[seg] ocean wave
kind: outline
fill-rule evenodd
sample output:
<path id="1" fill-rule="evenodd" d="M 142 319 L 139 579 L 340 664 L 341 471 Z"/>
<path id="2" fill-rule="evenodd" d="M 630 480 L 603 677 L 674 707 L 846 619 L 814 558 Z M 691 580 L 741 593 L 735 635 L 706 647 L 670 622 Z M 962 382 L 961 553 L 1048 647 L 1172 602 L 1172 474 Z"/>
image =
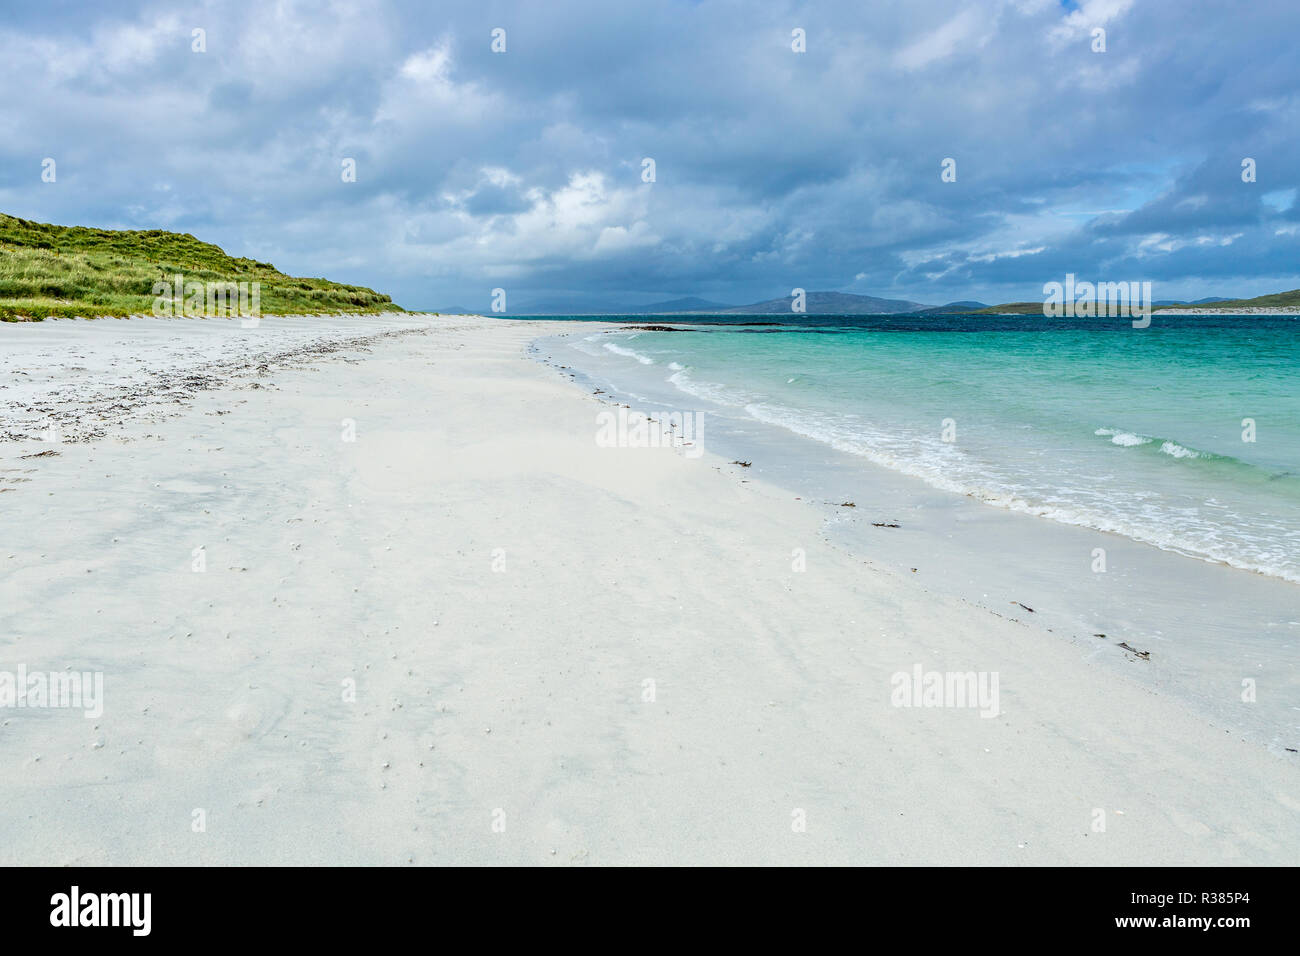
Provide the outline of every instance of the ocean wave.
<path id="1" fill-rule="evenodd" d="M 1136 434 L 1108 428 L 1099 428 L 1093 433 L 1099 436 L 1110 437 L 1112 444 L 1127 447 L 1137 446 L 1151 443 L 1154 439 Z"/>
<path id="2" fill-rule="evenodd" d="M 735 388 L 717 383 L 696 381 L 689 374 L 689 370 L 683 369 L 669 376 L 667 381 L 679 390 L 695 397 L 733 408 L 742 408 L 753 399 L 748 395 Z"/>
<path id="3" fill-rule="evenodd" d="M 1093 434 L 1103 437 L 1109 437 L 1113 444 L 1128 447 L 1141 447 L 1152 446 L 1149 451 L 1165 455 L 1177 459 L 1199 460 L 1209 463 L 1233 465 L 1258 472 L 1258 466 L 1230 455 L 1223 455 L 1191 447 L 1169 438 L 1148 436 L 1111 428 L 1098 428 Z"/>
<path id="4" fill-rule="evenodd" d="M 603 347 L 612 353 L 634 359 L 643 365 L 651 365 L 656 363 L 654 359 L 630 349 L 625 348 L 612 343 L 606 342 Z"/>
<path id="5" fill-rule="evenodd" d="M 884 467 L 920 478 L 935 487 L 952 492 L 982 496 L 997 494 L 994 489 L 972 482 L 975 469 L 963 460 L 967 457 L 955 445 L 935 439 L 893 434 L 873 429 L 857 421 L 841 422 L 826 416 L 809 415 L 787 406 L 761 402 L 750 402 L 743 408 L 749 416 L 763 423 L 777 426 L 843 451 L 865 458 Z"/>
<path id="6" fill-rule="evenodd" d="M 987 464 L 938 439 L 887 433 L 856 423 L 847 423 L 784 406 L 757 402 L 746 405 L 744 410 L 757 421 L 773 425 L 918 479 L 935 488 L 967 496 L 1006 510 L 1042 517 L 1062 523 L 1116 534 L 1183 555 L 1300 583 L 1300 573 L 1288 556 L 1291 552 L 1276 541 L 1230 542 L 1221 539 L 1224 528 L 1202 522 L 1194 529 L 1186 523 L 1187 515 L 1158 506 L 1154 511 L 1135 496 L 1131 504 L 1136 508 L 1126 511 L 1111 497 L 1091 501 L 1069 501 L 1080 493 L 1076 490 L 1015 487 L 987 471 Z M 1251 466 L 1238 460 L 1197 451 L 1170 441 L 1173 451 L 1151 448 L 1152 452 L 1183 458 L 1199 456 Z M 1106 429 L 1107 437 L 1130 436 L 1139 440 L 1128 444 L 1145 447 L 1159 440 L 1114 429 Z"/>
<path id="7" fill-rule="evenodd" d="M 1161 452 L 1176 458 L 1197 458 L 1206 457 L 1206 454 L 1180 445 L 1175 442 L 1166 440 L 1162 444 L 1160 448 Z"/>

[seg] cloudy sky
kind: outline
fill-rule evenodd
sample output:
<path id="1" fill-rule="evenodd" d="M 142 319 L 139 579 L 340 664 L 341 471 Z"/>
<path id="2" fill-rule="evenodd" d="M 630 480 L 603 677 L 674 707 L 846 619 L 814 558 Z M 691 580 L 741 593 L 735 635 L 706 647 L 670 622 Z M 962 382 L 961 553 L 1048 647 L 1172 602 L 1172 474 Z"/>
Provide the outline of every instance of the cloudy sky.
<path id="1" fill-rule="evenodd" d="M 1156 298 L 1251 295 L 1300 287 L 1300 60 L 1300 4 L 1293 0 L 1018 0 L 795 3 L 357 0 L 343 2 L 73 3 L 45 0 L 0 10 L 0 211 L 45 222 L 184 231 L 293 272 L 373 286 L 409 308 L 489 307 L 493 287 L 506 288 L 509 308 L 608 308 L 692 295 L 739 304 L 788 294 L 794 286 L 922 300 L 1041 300 L 1043 284 L 1072 271 L 1085 280 L 1152 280 Z M 44 159 L 56 160 L 56 182 L 41 181 Z M 1256 182 L 1243 182 L 1243 159 L 1255 160 Z M 955 182 L 940 178 L 947 158 L 955 161 Z M 796 28 L 806 36 L 806 53 L 792 50 Z M 505 52 L 492 51 L 495 29 L 504 30 Z M 346 159 L 355 160 L 356 182 L 343 181 Z"/>

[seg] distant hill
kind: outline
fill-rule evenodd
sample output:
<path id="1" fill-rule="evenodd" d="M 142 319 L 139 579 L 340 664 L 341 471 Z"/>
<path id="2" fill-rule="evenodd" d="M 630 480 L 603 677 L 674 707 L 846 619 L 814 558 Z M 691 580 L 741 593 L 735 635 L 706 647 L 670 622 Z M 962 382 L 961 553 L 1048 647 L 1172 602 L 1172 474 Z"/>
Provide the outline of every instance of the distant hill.
<path id="1" fill-rule="evenodd" d="M 966 300 L 949 303 L 941 306 L 918 309 L 915 314 L 922 315 L 935 315 L 956 314 L 979 311 L 988 308 L 987 304 L 972 300 Z"/>
<path id="2" fill-rule="evenodd" d="M 988 314 L 992 315 L 1007 314 L 1042 314 L 1044 306 L 1043 301 L 1033 302 L 1014 302 L 988 306 L 972 314 Z"/>
<path id="3" fill-rule="evenodd" d="M 280 273 L 272 264 L 228 256 L 222 249 L 189 235 L 157 230 L 109 230 L 38 223 L 0 214 L 0 319 L 39 319 L 49 316 L 119 316 L 150 313 L 155 299 L 153 285 L 182 273 L 186 282 L 218 283 L 259 282 L 261 314 L 315 314 L 347 312 L 403 311 L 389 297 L 364 287 L 341 284 L 318 278 L 297 278 Z"/>
<path id="4" fill-rule="evenodd" d="M 905 300 L 888 299 L 838 292 L 807 292 L 805 298 L 806 312 L 816 314 L 880 314 L 913 312 L 931 307 L 924 304 Z M 791 312 L 792 296 L 787 296 L 748 305 L 728 308 L 720 310 L 726 314 L 787 314 Z"/>

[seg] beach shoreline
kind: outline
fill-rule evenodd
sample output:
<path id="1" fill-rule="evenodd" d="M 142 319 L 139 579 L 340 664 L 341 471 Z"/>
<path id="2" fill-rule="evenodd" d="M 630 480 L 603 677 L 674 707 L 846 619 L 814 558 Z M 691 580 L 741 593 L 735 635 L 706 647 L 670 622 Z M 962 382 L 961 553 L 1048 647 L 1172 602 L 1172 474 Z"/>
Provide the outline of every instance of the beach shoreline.
<path id="1" fill-rule="evenodd" d="M 0 709 L 4 863 L 69 863 L 848 863 L 1131 864 L 1296 863 L 1300 832 L 1294 755 L 1270 753 L 1179 700 L 1099 666 L 1080 648 L 970 603 L 827 539 L 824 515 L 757 472 L 676 447 L 600 447 L 597 416 L 612 403 L 527 355 L 529 342 L 570 328 L 563 322 L 410 316 L 409 334 L 341 340 L 296 362 L 252 363 L 123 414 L 94 441 L 43 442 L 22 410 L 23 439 L 0 442 L 6 541 L 0 550 L 5 669 L 76 669 L 104 674 L 104 712 L 97 720 L 64 710 Z M 897 697 L 915 672 L 997 674 L 998 707 L 928 706 Z M 48 397 L 26 403 L 57 419 L 60 408 Z M 74 330 L 112 337 L 116 321 Z M 68 408 L 85 413 L 85 395 L 74 388 Z"/>
<path id="2" fill-rule="evenodd" d="M 1243 733 L 1281 756 L 1300 746 L 1300 726 L 1294 701 L 1300 700 L 1300 584 L 1061 516 L 1045 509 L 1019 508 L 961 493 L 708 400 L 663 382 L 665 356 L 648 365 L 635 364 L 629 324 L 566 331 L 534 342 L 533 354 L 613 403 L 627 402 L 660 417 L 672 410 L 701 415 L 708 426 L 707 445 L 739 480 L 767 480 L 818 510 L 825 524 L 825 537 L 856 558 L 868 559 L 899 574 L 910 574 L 934 592 L 1022 622 L 1053 640 L 1067 640 L 1096 662 L 1161 693 L 1174 694 L 1234 733 Z M 611 359 L 601 362 L 582 344 L 608 335 Z M 1247 682 L 1268 689 L 1247 704 L 1242 696 Z"/>

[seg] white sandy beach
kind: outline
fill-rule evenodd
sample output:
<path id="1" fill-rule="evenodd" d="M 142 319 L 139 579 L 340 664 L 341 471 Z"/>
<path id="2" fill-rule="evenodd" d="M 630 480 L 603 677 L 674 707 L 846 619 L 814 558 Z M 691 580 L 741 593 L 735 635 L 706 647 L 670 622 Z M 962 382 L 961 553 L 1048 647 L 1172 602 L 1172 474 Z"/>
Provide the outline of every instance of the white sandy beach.
<path id="1" fill-rule="evenodd" d="M 1300 863 L 1300 779 L 1293 753 L 1272 753 L 1183 702 L 1090 660 L 1080 647 L 847 551 L 828 534 L 820 511 L 707 451 L 696 459 L 678 449 L 598 447 L 596 415 L 610 405 L 524 353 L 530 340 L 567 331 L 565 323 L 398 315 L 384 318 L 265 319 L 257 330 L 218 320 L 113 320 L 0 326 L 0 566 L 0 670 L 102 672 L 103 716 L 68 709 L 0 708 L 0 862 L 7 864 L 1096 864 L 1100 865 Z M 1001 709 L 894 707 L 892 675 L 922 670 L 997 673 Z"/>
<path id="2" fill-rule="evenodd" d="M 1273 307 L 1246 306 L 1229 309 L 1216 309 L 1211 306 L 1195 309 L 1188 308 L 1172 309 L 1166 308 L 1162 309 L 1158 307 L 1152 311 L 1152 315 L 1159 316 L 1174 315 L 1197 316 L 1230 316 L 1253 315 L 1291 315 L 1300 314 L 1300 308 L 1291 306 Z"/>

